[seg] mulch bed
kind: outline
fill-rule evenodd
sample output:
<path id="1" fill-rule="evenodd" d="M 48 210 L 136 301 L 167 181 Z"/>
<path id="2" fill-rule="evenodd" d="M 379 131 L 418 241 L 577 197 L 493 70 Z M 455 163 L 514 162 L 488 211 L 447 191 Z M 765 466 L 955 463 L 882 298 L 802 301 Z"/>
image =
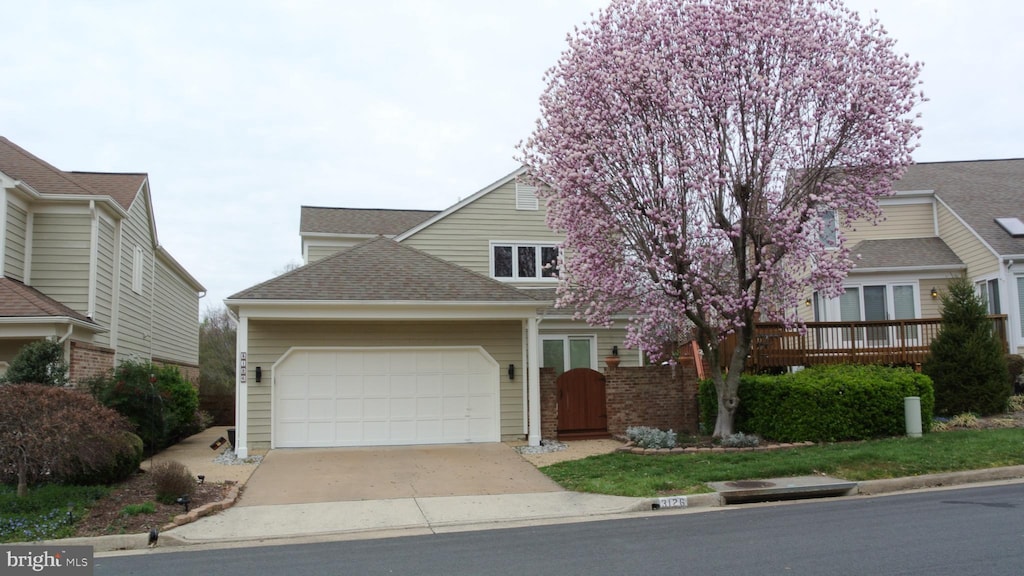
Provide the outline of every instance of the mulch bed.
<path id="1" fill-rule="evenodd" d="M 184 514 L 184 507 L 178 504 L 168 505 L 157 502 L 155 488 L 148 474 L 144 472 L 138 472 L 127 480 L 117 485 L 109 495 L 97 501 L 89 510 L 86 516 L 77 522 L 75 536 L 84 537 L 120 534 L 148 533 L 151 528 L 159 529 L 173 520 L 176 515 Z M 196 486 L 195 493 L 191 496 L 190 509 L 224 499 L 232 486 L 227 484 L 202 483 Z M 155 513 L 128 515 L 123 512 L 126 506 L 136 504 L 143 504 L 149 502 L 154 503 Z"/>

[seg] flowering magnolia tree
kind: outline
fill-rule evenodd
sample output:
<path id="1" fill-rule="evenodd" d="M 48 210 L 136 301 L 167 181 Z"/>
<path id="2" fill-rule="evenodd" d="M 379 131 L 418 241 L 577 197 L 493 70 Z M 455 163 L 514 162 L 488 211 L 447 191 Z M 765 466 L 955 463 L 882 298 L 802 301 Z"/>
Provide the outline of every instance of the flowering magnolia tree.
<path id="1" fill-rule="evenodd" d="M 796 308 L 812 289 L 835 298 L 852 263 L 835 225 L 880 218 L 878 198 L 887 195 L 909 162 L 919 134 L 913 110 L 923 96 L 919 90 L 919 66 L 897 51 L 878 20 L 864 21 L 837 0 L 615 0 L 588 25 L 568 36 L 569 46 L 548 74 L 536 130 L 520 147 L 522 160 L 546 189 L 549 224 L 566 235 L 559 302 L 593 324 L 608 325 L 616 314 L 629 314 L 627 342 L 658 360 L 671 360 L 681 343 L 695 337 L 710 365 L 719 400 L 715 436 L 732 434 L 739 379 L 750 349 L 755 310 L 765 319 L 799 325 Z M 720 344 L 732 333 L 738 340 L 731 358 L 719 359 Z"/>

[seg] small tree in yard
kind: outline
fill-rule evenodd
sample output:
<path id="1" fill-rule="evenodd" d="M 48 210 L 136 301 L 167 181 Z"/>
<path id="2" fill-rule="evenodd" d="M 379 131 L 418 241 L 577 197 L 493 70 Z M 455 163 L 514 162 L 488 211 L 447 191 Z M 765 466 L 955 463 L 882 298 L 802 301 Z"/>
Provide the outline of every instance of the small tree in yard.
<path id="1" fill-rule="evenodd" d="M 64 388 L 34 384 L 0 384 L 0 472 L 16 476 L 18 496 L 26 496 L 29 482 L 44 479 L 58 480 L 64 477 L 107 466 L 125 446 L 122 433 L 130 429 L 128 422 L 114 411 L 104 407 L 86 393 Z"/>
<path id="2" fill-rule="evenodd" d="M 891 193 L 892 184 L 909 164 L 919 131 L 912 113 L 919 100 L 918 65 L 894 51 L 894 43 L 876 20 L 863 22 L 837 0 L 615 0 L 586 27 L 575 31 L 556 66 L 548 72 L 537 127 L 520 152 L 547 201 L 549 225 L 565 234 L 559 305 L 573 308 L 592 324 L 610 325 L 613 315 L 629 310 L 627 342 L 657 359 L 671 359 L 682 341 L 695 336 L 709 362 L 719 401 L 715 436 L 732 434 L 739 382 L 751 345 L 755 309 L 766 319 L 799 325 L 795 311 L 811 289 L 835 298 L 852 263 L 842 236 L 827 238 L 833 224 L 881 217 L 877 199 Z M 738 343 L 724 373 L 720 368 L 719 345 L 734 332 Z"/>
<path id="3" fill-rule="evenodd" d="M 992 323 L 988 318 L 985 304 L 975 292 L 972 284 L 964 275 L 951 281 L 941 299 L 943 309 L 941 329 L 930 345 L 930 353 L 922 366 L 922 372 L 930 377 L 934 383 L 936 413 L 949 416 L 969 412 L 986 415 L 1005 411 L 1012 389 L 1008 375 L 1006 353 L 1001 342 L 994 333 Z"/>
<path id="4" fill-rule="evenodd" d="M 68 366 L 64 359 L 64 352 L 62 344 L 50 339 L 42 339 L 25 345 L 19 351 L 12 361 L 2 381 L 16 383 L 35 383 L 58 386 L 67 385 L 68 377 Z"/>

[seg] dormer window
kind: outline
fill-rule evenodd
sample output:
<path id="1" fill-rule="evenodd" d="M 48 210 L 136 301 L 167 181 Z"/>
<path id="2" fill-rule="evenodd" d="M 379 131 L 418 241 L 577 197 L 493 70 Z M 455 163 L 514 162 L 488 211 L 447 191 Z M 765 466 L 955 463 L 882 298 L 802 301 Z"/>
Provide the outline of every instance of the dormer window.
<path id="1" fill-rule="evenodd" d="M 499 279 L 556 279 L 558 275 L 558 249 L 557 245 L 542 244 L 492 243 L 492 262 L 491 269 L 493 277 Z"/>

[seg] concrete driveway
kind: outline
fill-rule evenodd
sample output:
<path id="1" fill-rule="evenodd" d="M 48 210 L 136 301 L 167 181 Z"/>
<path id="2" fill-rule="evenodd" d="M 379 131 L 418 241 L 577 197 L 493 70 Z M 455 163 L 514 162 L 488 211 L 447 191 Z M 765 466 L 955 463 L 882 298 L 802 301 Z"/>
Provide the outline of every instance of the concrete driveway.
<path id="1" fill-rule="evenodd" d="M 480 444 L 408 446 L 397 447 L 276 449 L 269 452 L 247 482 L 237 506 L 249 506 L 411 498 L 561 492 L 562 488 L 521 457 L 511 446 L 498 443 Z"/>

